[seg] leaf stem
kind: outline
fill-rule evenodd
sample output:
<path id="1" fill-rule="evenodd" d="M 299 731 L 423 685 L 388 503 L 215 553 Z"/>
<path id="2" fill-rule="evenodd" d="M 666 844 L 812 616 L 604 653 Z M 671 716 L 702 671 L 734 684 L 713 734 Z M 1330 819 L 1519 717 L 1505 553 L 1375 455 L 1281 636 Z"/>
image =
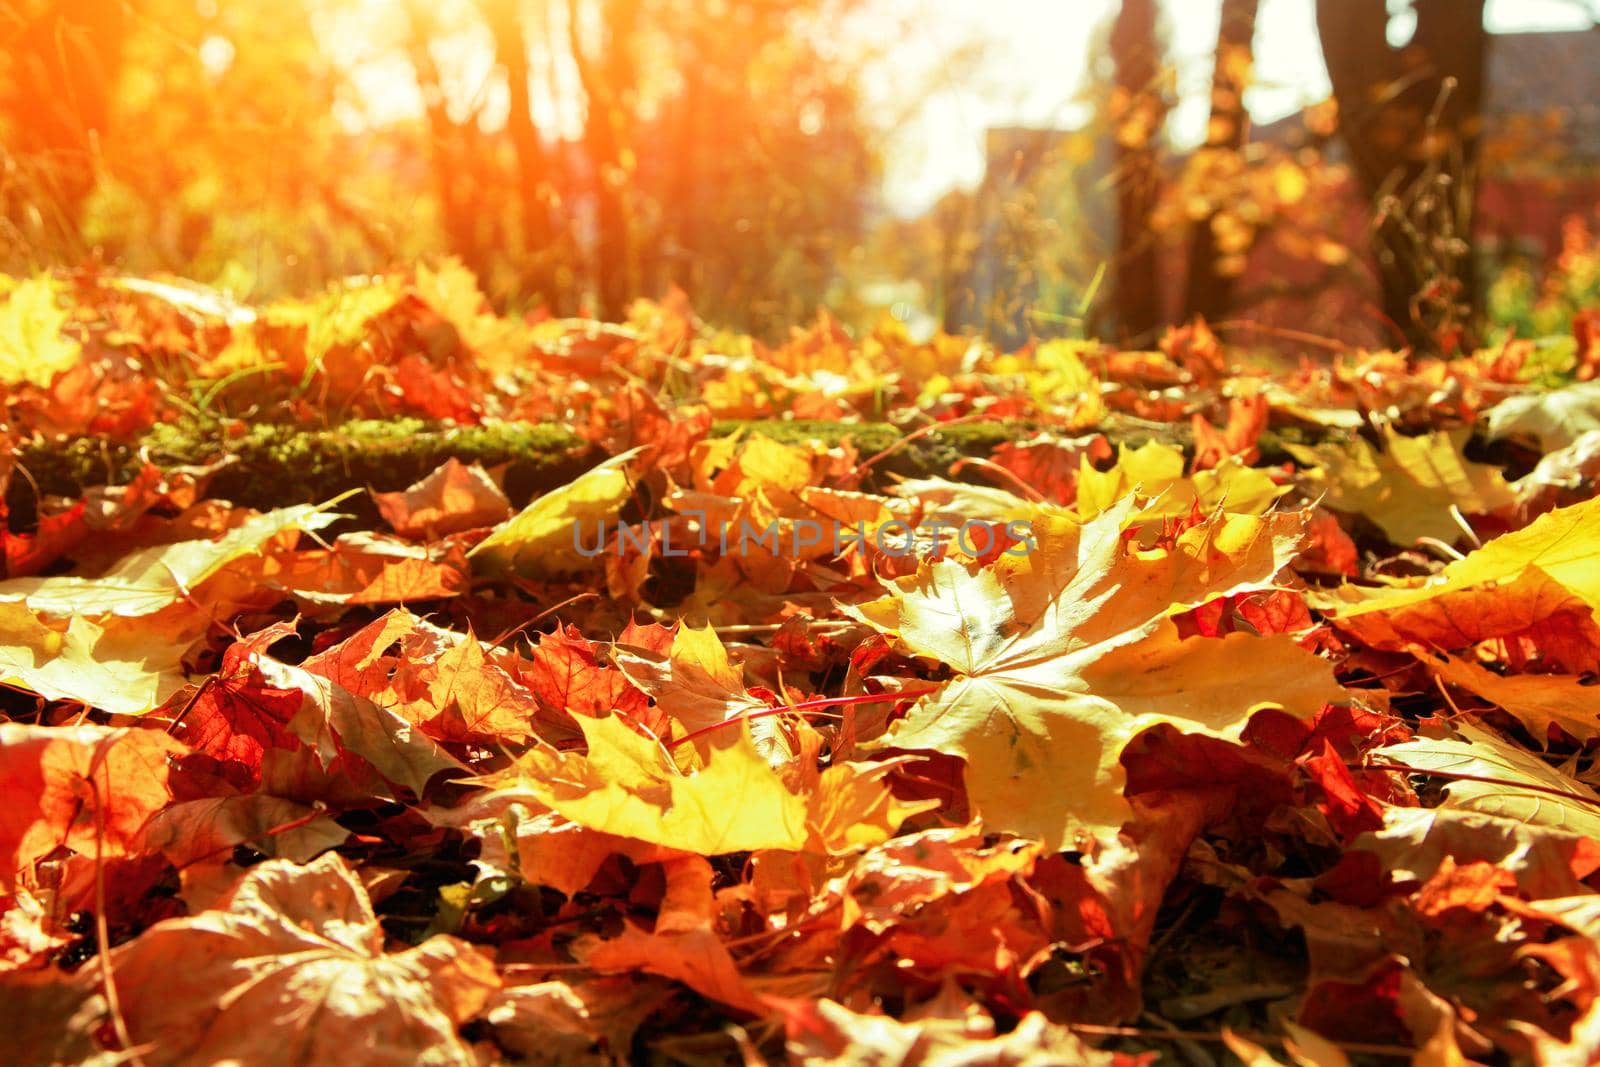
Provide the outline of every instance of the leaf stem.
<path id="1" fill-rule="evenodd" d="M 823 698 L 751 712 L 705 726 L 665 743 L 664 747 L 670 751 L 680 745 L 734 723 L 792 713 L 803 713 L 829 707 L 844 706 L 912 700 L 936 691 L 934 687 L 920 690 L 909 690 L 895 694 L 865 694 L 854 696 Z"/>
<path id="2" fill-rule="evenodd" d="M 1074 1032 L 1093 1036 L 1134 1038 L 1149 1040 L 1177 1041 L 1188 1040 L 1220 1042 L 1224 1040 L 1220 1032 L 1116 1026 L 1082 1023 L 1066 1023 L 1066 1028 Z M 1373 1055 L 1411 1058 L 1415 1053 L 1414 1049 L 1395 1045 L 1329 1040 L 1344 1051 Z M 1284 1037 L 1241 1031 L 1233 1031 L 1238 1036 L 1259 1044 L 1284 1045 Z"/>
<path id="3" fill-rule="evenodd" d="M 107 916 L 104 850 L 105 826 L 105 799 L 94 777 L 104 765 L 105 752 L 117 738 L 108 737 L 101 740 L 92 756 L 85 781 L 93 798 L 96 826 L 94 864 L 95 912 L 98 963 L 107 1009 L 115 1036 L 135 1067 L 143 1067 L 142 1058 L 133 1043 L 121 1007 L 112 966 L 109 959 L 111 948 Z"/>
<path id="4" fill-rule="evenodd" d="M 1391 771 L 1418 774 L 1447 779 L 1502 786 L 1512 790 L 1537 792 L 1581 803 L 1593 807 L 1600 808 L 1600 798 L 1586 796 L 1554 787 L 1537 785 L 1532 783 L 1466 773 L 1427 769 L 1399 763 L 1366 763 L 1346 762 L 1347 768 L 1357 770 Z"/>
<path id="5" fill-rule="evenodd" d="M 845 479 L 845 484 L 858 484 L 867 471 L 881 461 L 923 437 L 960 424 L 976 421 L 984 417 L 983 413 L 977 412 L 946 421 L 932 423 L 908 434 L 858 465 Z"/>

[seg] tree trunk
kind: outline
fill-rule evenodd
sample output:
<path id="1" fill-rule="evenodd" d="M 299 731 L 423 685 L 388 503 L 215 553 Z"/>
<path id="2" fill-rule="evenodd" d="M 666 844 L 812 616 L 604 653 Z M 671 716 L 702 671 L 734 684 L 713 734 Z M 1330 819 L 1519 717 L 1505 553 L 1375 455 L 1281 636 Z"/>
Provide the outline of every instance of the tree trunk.
<path id="1" fill-rule="evenodd" d="M 494 41 L 497 61 L 506 73 L 508 89 L 507 131 L 515 153 L 523 264 L 520 278 L 527 294 L 540 296 L 551 309 L 560 306 L 556 283 L 554 233 L 547 184 L 549 162 L 531 112 L 530 68 L 526 35 L 520 13 L 514 5 L 483 0 L 480 5 Z"/>
<path id="2" fill-rule="evenodd" d="M 632 53 L 639 12 L 638 0 L 602 0 L 600 7 L 604 62 L 598 62 L 582 47 L 579 0 L 568 0 L 568 25 L 571 50 L 587 100 L 584 142 L 595 174 L 596 218 L 595 273 L 599 318 L 614 321 L 623 317 L 630 288 L 630 254 L 626 195 L 627 171 L 622 154 L 627 99 L 633 90 L 634 70 Z"/>
<path id="3" fill-rule="evenodd" d="M 973 222 L 970 202 L 964 194 L 948 194 L 933 208 L 939 237 L 937 275 L 938 308 L 943 332 L 954 336 L 972 324 L 977 315 L 973 306 L 973 258 L 966 247 Z"/>
<path id="4" fill-rule="evenodd" d="M 1110 112 L 1114 131 L 1119 230 L 1114 263 L 1113 301 L 1121 335 L 1126 340 L 1151 339 L 1161 323 L 1156 240 L 1149 223 L 1159 194 L 1160 176 L 1156 150 L 1168 107 L 1160 82 L 1161 67 L 1156 28 L 1158 13 L 1157 0 L 1124 0 L 1111 32 L 1110 48 L 1115 70 L 1115 85 Z"/>
<path id="5" fill-rule="evenodd" d="M 1253 41 L 1260 0 L 1223 0 L 1211 92 L 1211 109 L 1205 145 L 1198 151 L 1205 153 L 1239 153 L 1245 145 L 1247 118 L 1243 98 L 1253 64 Z M 1219 251 L 1213 225 L 1215 212 L 1195 225 L 1191 239 L 1184 306 L 1186 318 L 1201 317 L 1215 322 L 1229 311 L 1237 271 L 1219 269 Z"/>
<path id="6" fill-rule="evenodd" d="M 471 124 L 458 125 L 449 118 L 441 74 L 429 48 L 429 29 L 415 4 L 406 4 L 409 21 L 407 50 L 423 101 L 430 142 L 430 162 L 447 242 L 452 251 L 481 278 L 486 278 L 489 266 L 488 245 L 480 236 L 477 199 L 484 192 L 477 189 L 473 168 L 479 155 L 462 143 Z"/>
<path id="7" fill-rule="evenodd" d="M 1329 73 L 1340 112 L 1340 129 L 1364 193 L 1374 202 L 1373 249 L 1378 269 L 1384 316 L 1412 347 L 1451 351 L 1472 345 L 1479 299 L 1470 245 L 1488 37 L 1483 25 L 1485 0 L 1415 0 L 1416 30 L 1410 43 L 1396 51 L 1386 41 L 1388 18 L 1385 0 L 1318 0 L 1317 19 Z"/>
<path id="8" fill-rule="evenodd" d="M 681 27 L 678 35 L 685 53 L 679 72 L 685 83 L 677 104 L 671 150 L 674 156 L 671 183 L 672 209 L 666 212 L 663 235 L 670 244 L 665 255 L 656 251 L 657 268 L 654 272 L 641 269 L 641 277 L 654 296 L 676 285 L 688 292 L 699 291 L 702 192 L 710 187 L 705 160 L 712 157 L 703 151 L 704 128 L 708 115 L 706 74 L 712 60 L 711 50 L 696 20 L 689 17 Z"/>

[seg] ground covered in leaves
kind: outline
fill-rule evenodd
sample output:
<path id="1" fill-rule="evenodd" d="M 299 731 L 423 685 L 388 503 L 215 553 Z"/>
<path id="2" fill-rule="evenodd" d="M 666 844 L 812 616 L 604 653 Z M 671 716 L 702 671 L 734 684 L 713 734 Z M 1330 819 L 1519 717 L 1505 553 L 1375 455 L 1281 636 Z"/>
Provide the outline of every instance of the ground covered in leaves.
<path id="1" fill-rule="evenodd" d="M 1173 332 L 1151 353 L 1057 340 L 1005 354 L 968 338 L 915 343 L 891 325 L 855 338 L 824 317 L 776 347 L 715 331 L 679 302 L 638 305 L 626 324 L 493 316 L 465 271 L 449 266 L 348 284 L 307 302 L 250 308 L 192 288 L 91 274 L 0 280 L 0 380 L 6 384 L 0 666 L 0 1006 L 9 1063 L 1110 1063 L 1587 1062 L 1600 1044 L 1600 706 L 1593 683 L 1600 660 L 1599 346 L 1591 336 L 1518 342 L 1453 360 L 1358 352 L 1314 361 L 1222 346 L 1202 325 Z"/>

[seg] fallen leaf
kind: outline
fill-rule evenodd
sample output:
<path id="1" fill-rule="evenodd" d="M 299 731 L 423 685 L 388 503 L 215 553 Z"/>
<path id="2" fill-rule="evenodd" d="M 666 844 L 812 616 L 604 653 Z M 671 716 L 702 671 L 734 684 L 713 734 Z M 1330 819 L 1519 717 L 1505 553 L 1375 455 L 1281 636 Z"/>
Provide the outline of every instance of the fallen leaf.
<path id="1" fill-rule="evenodd" d="M 1223 1043 L 1240 1060 L 1244 1067 L 1286 1067 L 1283 1063 L 1266 1050 L 1263 1046 L 1234 1032 L 1225 1026 L 1221 1033 Z"/>
<path id="2" fill-rule="evenodd" d="M 665 989 L 620 976 L 570 982 L 551 981 L 505 988 L 494 994 L 481 1016 L 493 1030 L 496 1043 L 530 1063 L 552 1067 L 582 1062 L 589 1058 L 602 1062 L 618 1062 L 627 1057 L 637 1027 L 667 999 Z"/>
<path id="3" fill-rule="evenodd" d="M 245 844 L 265 856 L 303 863 L 346 842 L 350 833 L 336 823 L 329 813 L 284 798 L 259 795 L 211 797 L 170 804 L 154 815 L 145 826 L 143 846 L 160 851 L 174 866 L 182 868 L 206 861 L 220 862 L 230 857 L 235 846 Z"/>
<path id="4" fill-rule="evenodd" d="M 1570 830 L 1557 829 L 1515 818 L 1451 804 L 1435 808 L 1386 807 L 1383 812 L 1383 827 L 1355 837 L 1350 847 L 1376 854 L 1384 869 L 1398 882 L 1422 882 L 1432 877 L 1447 857 L 1459 863 L 1487 862 L 1514 874 L 1526 893 L 1535 899 L 1576 893 L 1586 878 L 1600 868 L 1600 848 Z"/>
<path id="5" fill-rule="evenodd" d="M 859 1063 L 880 1067 L 957 1067 L 961 1065 L 1009 1065 L 1067 1063 L 1089 1067 L 1130 1067 L 1151 1062 L 1154 1054 L 1138 1056 L 1096 1050 L 1066 1027 L 1049 1021 L 1040 1012 L 1027 1012 L 1007 1034 L 997 1035 L 993 1019 L 975 1004 L 962 1011 L 951 1008 L 903 1022 L 888 1016 L 858 1013 L 826 998 L 786 1010 L 787 1053 L 793 1062 L 813 1067 L 850 1067 Z"/>
<path id="6" fill-rule="evenodd" d="M 1549 579 L 1593 609 L 1600 608 L 1600 576 L 1591 563 L 1600 541 L 1600 498 L 1546 513 L 1524 528 L 1503 535 L 1447 565 L 1437 576 L 1383 588 L 1342 587 L 1317 603 L 1344 622 L 1372 612 L 1392 613 L 1468 589 L 1492 590 L 1498 586 L 1508 586 L 1532 572 Z M 1542 595 L 1542 582 L 1524 588 L 1535 595 Z M 1445 600 L 1440 610 L 1447 610 L 1451 603 Z"/>
<path id="7" fill-rule="evenodd" d="M 1231 512 L 1256 515 L 1264 512 L 1289 489 L 1276 483 L 1267 472 L 1248 466 L 1234 456 L 1223 460 L 1213 467 L 1185 476 L 1186 463 L 1182 451 L 1155 440 L 1135 449 L 1120 448 L 1118 462 L 1106 472 L 1096 469 L 1089 454 L 1081 456 L 1077 485 L 1077 513 L 1086 520 L 1111 507 L 1135 490 L 1147 503 L 1139 517 L 1145 521 L 1186 515 L 1196 508 L 1205 512 L 1224 507 Z"/>
<path id="8" fill-rule="evenodd" d="M 1316 1032 L 1286 1020 L 1283 1025 L 1286 1032 L 1285 1048 L 1294 1063 L 1301 1067 L 1349 1067 L 1350 1061 L 1347 1055 L 1335 1044 Z"/>
<path id="9" fill-rule="evenodd" d="M 353 756 L 371 765 L 383 778 L 420 796 L 433 776 L 442 772 L 466 769 L 404 717 L 352 692 L 322 675 L 260 655 L 254 661 L 266 682 L 276 688 L 297 690 L 301 695 L 301 707 L 287 725 L 287 730 L 315 754 L 326 769 L 342 757 Z"/>
<path id="10" fill-rule="evenodd" d="M 489 474 L 476 464 L 467 465 L 452 457 L 436 470 L 403 491 L 372 494 L 382 517 L 402 536 L 418 540 L 436 539 L 449 534 L 498 524 L 509 516 L 510 506 L 504 494 Z"/>
<path id="11" fill-rule="evenodd" d="M 265 1065 L 295 1065 L 356 1057 L 364 1064 L 476 1065 L 477 1060 L 456 1029 L 483 1007 L 500 984 L 491 959 L 467 943 L 441 934 L 396 954 L 384 952 L 384 935 L 363 887 L 341 858 L 332 854 L 303 867 L 273 859 L 252 868 L 217 907 L 195 916 L 160 922 L 111 955 L 123 1018 L 145 1061 L 155 1065 L 238 1060 Z"/>
<path id="12" fill-rule="evenodd" d="M 269 686 L 243 650 L 248 646 L 242 642 L 231 647 L 218 674 L 212 676 L 191 693 L 179 693 L 171 707 L 169 733 L 214 764 L 235 765 L 242 789 L 249 789 L 259 781 L 263 752 L 269 748 L 298 748 L 299 740 L 286 728 L 302 707 L 303 695 L 298 689 Z"/>
<path id="13" fill-rule="evenodd" d="M 183 630 L 171 637 L 150 626 L 120 626 L 112 619 L 103 627 L 82 616 L 74 616 L 61 631 L 27 629 L 24 642 L 0 644 L 0 680 L 20 686 L 48 700 L 66 700 L 118 714 L 141 714 L 153 709 L 175 693 L 185 681 L 179 666 L 183 652 L 193 643 L 194 635 Z M 21 604 L 2 604 L 0 610 L 28 611 Z"/>
<path id="14" fill-rule="evenodd" d="M 1408 438 L 1387 427 L 1383 434 L 1384 451 L 1379 452 L 1359 436 L 1343 447 L 1285 445 L 1301 462 L 1319 467 L 1317 485 L 1326 491 L 1325 504 L 1336 510 L 1361 513 L 1376 522 L 1396 544 L 1408 545 L 1425 536 L 1453 544 L 1462 534 L 1451 514 L 1452 507 L 1465 514 L 1492 514 L 1511 507 L 1516 497 L 1496 468 L 1466 460 L 1461 452 L 1470 431 L 1464 430 Z"/>
<path id="15" fill-rule="evenodd" d="M 1524 724 L 1539 744 L 1549 743 L 1551 726 L 1556 726 L 1576 740 L 1585 741 L 1600 735 L 1600 692 L 1573 676 L 1551 675 L 1497 675 L 1471 662 L 1446 656 L 1432 664 L 1432 669 L 1444 680 L 1474 693 L 1508 712 Z"/>
<path id="16" fill-rule="evenodd" d="M 565 486 L 539 497 L 516 515 L 500 525 L 467 553 L 476 567 L 490 574 L 516 573 L 529 577 L 544 577 L 593 569 L 606 535 L 605 525 L 613 520 L 632 492 L 627 466 L 640 450 L 635 449 L 604 461 Z"/>
<path id="17" fill-rule="evenodd" d="M 1376 749 L 1377 758 L 1421 772 L 1441 772 L 1446 798 L 1443 807 L 1503 817 L 1591 838 L 1600 838 L 1600 794 L 1488 730 L 1468 724 L 1459 725 L 1457 738 L 1421 739 Z"/>
<path id="18" fill-rule="evenodd" d="M 759 754 L 745 724 L 706 735 L 704 767 L 693 773 L 681 771 L 658 742 L 642 736 L 617 717 L 579 719 L 588 744 L 587 756 L 536 748 L 520 761 L 517 785 L 571 821 L 604 832 L 707 856 L 765 848 L 800 850 L 807 844 L 807 802 L 787 787 L 779 773 Z"/>
<path id="19" fill-rule="evenodd" d="M 1513 665 L 1537 657 L 1545 664 L 1574 674 L 1600 667 L 1600 631 L 1593 606 L 1536 566 L 1530 566 L 1509 580 L 1490 580 L 1463 588 L 1445 588 L 1423 599 L 1407 599 L 1400 588 L 1392 591 L 1394 599 L 1385 603 L 1384 591 L 1372 591 L 1367 605 L 1358 600 L 1352 604 L 1341 595 L 1326 598 L 1322 605 L 1334 615 L 1335 625 L 1371 647 L 1404 652 L 1416 647 L 1452 651 L 1466 650 L 1490 640 L 1502 642 Z"/>
<path id="20" fill-rule="evenodd" d="M 733 663 L 720 639 L 709 625 L 699 629 L 686 625 L 679 626 L 665 655 L 619 646 L 612 657 L 618 669 L 654 703 L 659 712 L 669 720 L 674 733 L 686 736 L 769 708 L 768 702 L 750 694 L 745 688 L 743 668 Z M 750 721 L 749 727 L 758 747 L 767 758 L 787 756 L 789 747 L 777 727 L 777 720 L 769 717 Z"/>
<path id="21" fill-rule="evenodd" d="M 1542 452 L 1549 453 L 1569 446 L 1585 433 L 1600 430 L 1600 381 L 1576 383 L 1562 388 L 1506 398 L 1487 411 L 1486 418 L 1489 439 L 1517 438 L 1533 441 Z"/>
<path id="22" fill-rule="evenodd" d="M 20 603 L 41 616 L 114 616 L 133 617 L 150 615 L 197 592 L 197 586 L 235 559 L 261 550 L 273 539 L 290 532 L 319 530 L 335 521 L 338 516 L 318 507 L 299 505 L 252 517 L 213 540 L 198 540 L 148 547 L 129 554 L 101 577 L 87 578 L 69 575 L 44 578 L 23 578 L 0 582 L 0 602 Z"/>
<path id="23" fill-rule="evenodd" d="M 965 759 L 967 788 L 975 810 L 990 829 L 1040 839 L 1052 848 L 1090 848 L 1080 835 L 1113 835 L 1131 813 L 1121 791 L 1126 776 L 1119 759 L 1123 746 L 1140 732 L 1163 722 L 1226 739 L 1237 739 L 1253 712 L 1270 705 L 1306 717 L 1342 695 L 1326 665 L 1285 637 L 1258 638 L 1244 634 L 1182 642 L 1168 615 L 1219 596 L 1267 586 L 1292 555 L 1301 530 L 1295 517 L 1221 516 L 1183 532 L 1171 550 L 1127 551 L 1120 533 L 1133 508 L 1131 498 L 1083 526 L 1081 534 L 1053 544 L 1042 536 L 1037 552 L 984 567 L 951 560 L 925 565 L 916 575 L 893 583 L 891 595 L 849 613 L 896 639 L 909 652 L 946 663 L 957 675 L 920 701 L 882 742 L 890 747 L 945 752 Z"/>
<path id="24" fill-rule="evenodd" d="M 624 672 L 603 661 L 600 648 L 569 625 L 542 636 L 518 675 L 547 711 L 598 717 L 614 711 L 658 729 L 663 725 L 651 710 L 649 694 L 632 684 Z M 617 639 L 617 646 L 635 655 L 661 653 L 672 646 L 675 630 L 653 624 L 644 628 L 631 623 Z"/>
<path id="25" fill-rule="evenodd" d="M 458 596 L 466 590 L 470 578 L 464 551 L 456 544 L 418 546 L 375 534 L 362 532 L 341 535 L 327 548 L 310 549 L 285 555 L 262 569 L 262 581 L 306 603 L 338 606 L 415 603 Z"/>
<path id="26" fill-rule="evenodd" d="M 145 823 L 173 799 L 168 785 L 169 761 L 185 752 L 185 747 L 159 731 L 109 728 L 88 725 L 52 728 L 0 722 L 0 793 L 7 799 L 0 807 L 0 889 L 13 890 L 39 859 L 62 845 L 84 855 L 108 857 L 127 855 L 138 848 Z"/>
<path id="27" fill-rule="evenodd" d="M 626 922 L 620 935 L 585 945 L 576 951 L 585 964 L 601 973 L 629 973 L 642 971 L 677 980 L 704 996 L 741 1011 L 764 1015 L 766 1004 L 746 982 L 730 952 L 714 928 L 711 914 L 714 908 L 711 887 L 713 873 L 709 864 L 700 856 L 688 856 L 663 862 L 666 889 L 653 930 L 648 932 L 631 922 Z"/>
<path id="28" fill-rule="evenodd" d="M 19 282 L 9 287 L 9 294 L 0 305 L 0 381 L 7 385 L 30 383 L 41 387 L 50 385 L 55 375 L 76 365 L 81 357 L 81 344 L 62 335 L 62 328 L 68 324 L 68 314 L 60 305 L 61 286 L 48 277 L 42 276 Z"/>

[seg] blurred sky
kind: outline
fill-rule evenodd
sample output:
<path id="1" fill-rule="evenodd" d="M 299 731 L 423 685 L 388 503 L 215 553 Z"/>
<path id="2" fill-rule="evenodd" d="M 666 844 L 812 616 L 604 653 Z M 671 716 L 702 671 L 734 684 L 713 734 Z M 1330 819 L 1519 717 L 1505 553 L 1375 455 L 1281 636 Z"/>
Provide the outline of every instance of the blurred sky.
<path id="1" fill-rule="evenodd" d="M 887 0 L 908 29 L 894 45 L 893 62 L 877 65 L 866 87 L 875 107 L 898 119 L 889 155 L 885 194 L 890 209 L 904 216 L 919 213 L 950 188 L 976 184 L 983 172 L 982 132 L 988 127 L 1014 125 L 1074 127 L 1084 120 L 1083 104 L 1073 100 L 1084 82 L 1089 44 L 1119 0 Z M 1246 100 L 1256 122 L 1269 122 L 1327 96 L 1328 84 L 1315 26 L 1314 0 L 1262 0 L 1256 41 L 1257 81 Z M 1220 14 L 1220 0 L 1164 0 L 1171 52 L 1177 64 L 1181 101 L 1171 120 L 1171 133 L 1179 144 L 1198 143 L 1205 130 L 1212 57 Z M 1591 28 L 1600 4 L 1589 0 L 1488 0 L 1486 21 L 1492 32 Z M 977 40 L 987 45 L 975 59 L 951 61 Z M 1410 32 L 1402 13 L 1391 24 L 1391 37 Z M 1391 0 L 1392 11 L 1407 5 Z"/>

